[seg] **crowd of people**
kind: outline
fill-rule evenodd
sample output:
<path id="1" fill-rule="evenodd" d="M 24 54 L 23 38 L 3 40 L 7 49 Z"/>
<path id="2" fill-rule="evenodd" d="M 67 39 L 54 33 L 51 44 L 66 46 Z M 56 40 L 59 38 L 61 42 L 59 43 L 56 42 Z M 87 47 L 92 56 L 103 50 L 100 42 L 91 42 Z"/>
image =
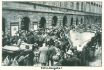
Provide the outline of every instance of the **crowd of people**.
<path id="1" fill-rule="evenodd" d="M 11 62 L 6 63 L 4 62 L 8 59 L 7 58 L 6 56 L 5 59 L 3 59 L 4 65 L 13 65 L 13 61 L 14 60 L 15 62 L 14 66 L 15 65 L 24 66 L 32 66 L 36 63 L 37 64 L 41 63 L 41 66 L 81 66 L 86 65 L 82 63 L 83 61 L 81 60 L 83 60 L 81 56 L 82 56 L 81 52 L 78 52 L 76 47 L 73 47 L 73 44 L 70 39 L 69 32 L 71 30 L 73 30 L 81 33 L 82 32 L 92 32 L 96 34 L 96 36 L 95 36 L 93 41 L 95 41 L 97 45 L 97 42 L 100 47 L 101 45 L 101 40 L 102 42 L 101 38 L 102 36 L 101 32 L 102 34 L 101 24 L 79 24 L 81 25 L 73 26 L 67 26 L 56 28 L 55 27 L 50 29 L 45 29 L 41 28 L 37 30 L 28 31 L 24 30 L 19 31 L 14 35 L 16 36 L 10 36 L 10 34 L 4 33 L 2 35 L 2 47 L 5 47 L 6 45 L 11 46 L 15 45 L 15 46 L 20 48 L 21 49 L 20 47 L 22 43 L 32 44 L 32 50 L 29 50 L 29 45 L 26 45 L 26 50 L 22 50 L 19 54 L 18 56 L 14 57 L 14 59 L 11 60 L 12 59 L 8 60 Z M 93 46 L 92 43 L 88 43 L 88 46 Z M 1 56 L 3 57 L 3 55 Z"/>

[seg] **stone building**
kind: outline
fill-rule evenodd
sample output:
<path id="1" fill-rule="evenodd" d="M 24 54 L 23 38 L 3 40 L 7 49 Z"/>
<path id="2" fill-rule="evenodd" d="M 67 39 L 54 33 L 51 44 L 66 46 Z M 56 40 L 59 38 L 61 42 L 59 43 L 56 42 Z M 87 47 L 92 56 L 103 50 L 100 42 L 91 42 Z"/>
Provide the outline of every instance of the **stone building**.
<path id="1" fill-rule="evenodd" d="M 68 25 L 66 26 L 73 25 L 86 24 L 90 24 L 101 23 L 102 15 L 102 2 L 78 2 L 70 1 L 72 2 L 68 1 L 42 1 L 44 2 L 38 1 L 29 1 L 25 2 L 21 1 L 20 2 L 14 1 L 2 1 L 2 31 L 10 33 L 10 34 L 13 33 L 13 29 L 15 32 L 16 28 L 18 30 L 32 30 L 30 29 L 34 30 L 36 28 L 45 28 L 60 27 L 61 25 L 63 26 Z"/>

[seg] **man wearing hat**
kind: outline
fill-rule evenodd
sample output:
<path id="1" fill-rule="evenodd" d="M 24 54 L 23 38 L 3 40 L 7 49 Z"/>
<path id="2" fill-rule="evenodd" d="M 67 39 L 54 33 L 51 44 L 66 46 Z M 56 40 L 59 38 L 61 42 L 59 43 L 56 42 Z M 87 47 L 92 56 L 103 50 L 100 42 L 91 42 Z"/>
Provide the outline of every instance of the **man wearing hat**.
<path id="1" fill-rule="evenodd" d="M 55 48 L 52 43 L 48 43 L 49 49 L 48 47 L 49 51 L 49 59 L 51 62 L 51 66 L 53 66 L 54 62 L 52 58 L 55 54 L 56 56 L 56 53 Z M 50 42 L 52 40 L 51 38 Z M 49 64 L 49 61 L 48 62 Z"/>
<path id="2" fill-rule="evenodd" d="M 77 55 L 76 57 L 73 52 L 71 51 L 73 50 L 69 50 L 67 53 L 67 60 L 66 58 L 67 62 L 67 66 L 79 66 L 80 64 L 80 62 L 78 58 L 77 59 Z"/>
<path id="3" fill-rule="evenodd" d="M 42 47 L 40 47 L 39 52 L 39 61 L 41 64 L 41 66 L 46 66 L 47 62 L 48 63 L 49 51 L 47 46 L 46 48 L 46 43 L 44 42 Z"/>

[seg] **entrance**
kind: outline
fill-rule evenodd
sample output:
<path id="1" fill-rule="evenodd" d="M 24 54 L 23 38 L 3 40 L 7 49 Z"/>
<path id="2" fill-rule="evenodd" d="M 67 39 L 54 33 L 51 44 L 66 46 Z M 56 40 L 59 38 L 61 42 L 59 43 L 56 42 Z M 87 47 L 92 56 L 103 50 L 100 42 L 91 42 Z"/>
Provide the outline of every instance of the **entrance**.
<path id="1" fill-rule="evenodd" d="M 2 30 L 5 34 L 5 20 L 6 22 L 5 18 L 2 17 Z"/>
<path id="2" fill-rule="evenodd" d="M 27 30 L 28 32 L 29 28 L 29 24 L 30 20 L 28 17 L 24 17 L 22 20 L 21 25 L 21 30 Z"/>
<path id="3" fill-rule="evenodd" d="M 73 25 L 73 18 L 71 18 L 71 24 L 69 25 Z"/>
<path id="4" fill-rule="evenodd" d="M 76 25 L 78 25 L 78 17 L 76 20 Z"/>
<path id="5" fill-rule="evenodd" d="M 54 16 L 52 20 L 52 26 L 56 26 L 57 24 L 57 20 L 58 20 L 56 16 Z"/>
<path id="6" fill-rule="evenodd" d="M 67 22 L 67 18 L 68 17 L 64 16 L 63 21 L 63 26 L 66 26 Z"/>
<path id="7" fill-rule="evenodd" d="M 81 17 L 81 25 L 83 23 L 83 19 Z"/>
<path id="8" fill-rule="evenodd" d="M 46 26 L 46 19 L 43 17 L 41 17 L 41 19 L 39 23 L 39 28 L 45 28 Z"/>

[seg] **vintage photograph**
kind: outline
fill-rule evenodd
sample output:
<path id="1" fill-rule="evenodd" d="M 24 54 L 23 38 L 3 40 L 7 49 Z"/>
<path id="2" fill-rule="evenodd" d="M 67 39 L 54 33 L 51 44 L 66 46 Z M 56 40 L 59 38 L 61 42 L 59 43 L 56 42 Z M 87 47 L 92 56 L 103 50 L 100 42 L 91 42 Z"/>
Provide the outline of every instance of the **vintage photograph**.
<path id="1" fill-rule="evenodd" d="M 1 59 L 2 61 L 1 66 L 51 66 L 69 66 L 67 67 L 74 66 L 80 66 L 97 67 L 101 67 L 102 65 L 102 2 L 100 1 L 2 1 L 2 55 Z"/>

